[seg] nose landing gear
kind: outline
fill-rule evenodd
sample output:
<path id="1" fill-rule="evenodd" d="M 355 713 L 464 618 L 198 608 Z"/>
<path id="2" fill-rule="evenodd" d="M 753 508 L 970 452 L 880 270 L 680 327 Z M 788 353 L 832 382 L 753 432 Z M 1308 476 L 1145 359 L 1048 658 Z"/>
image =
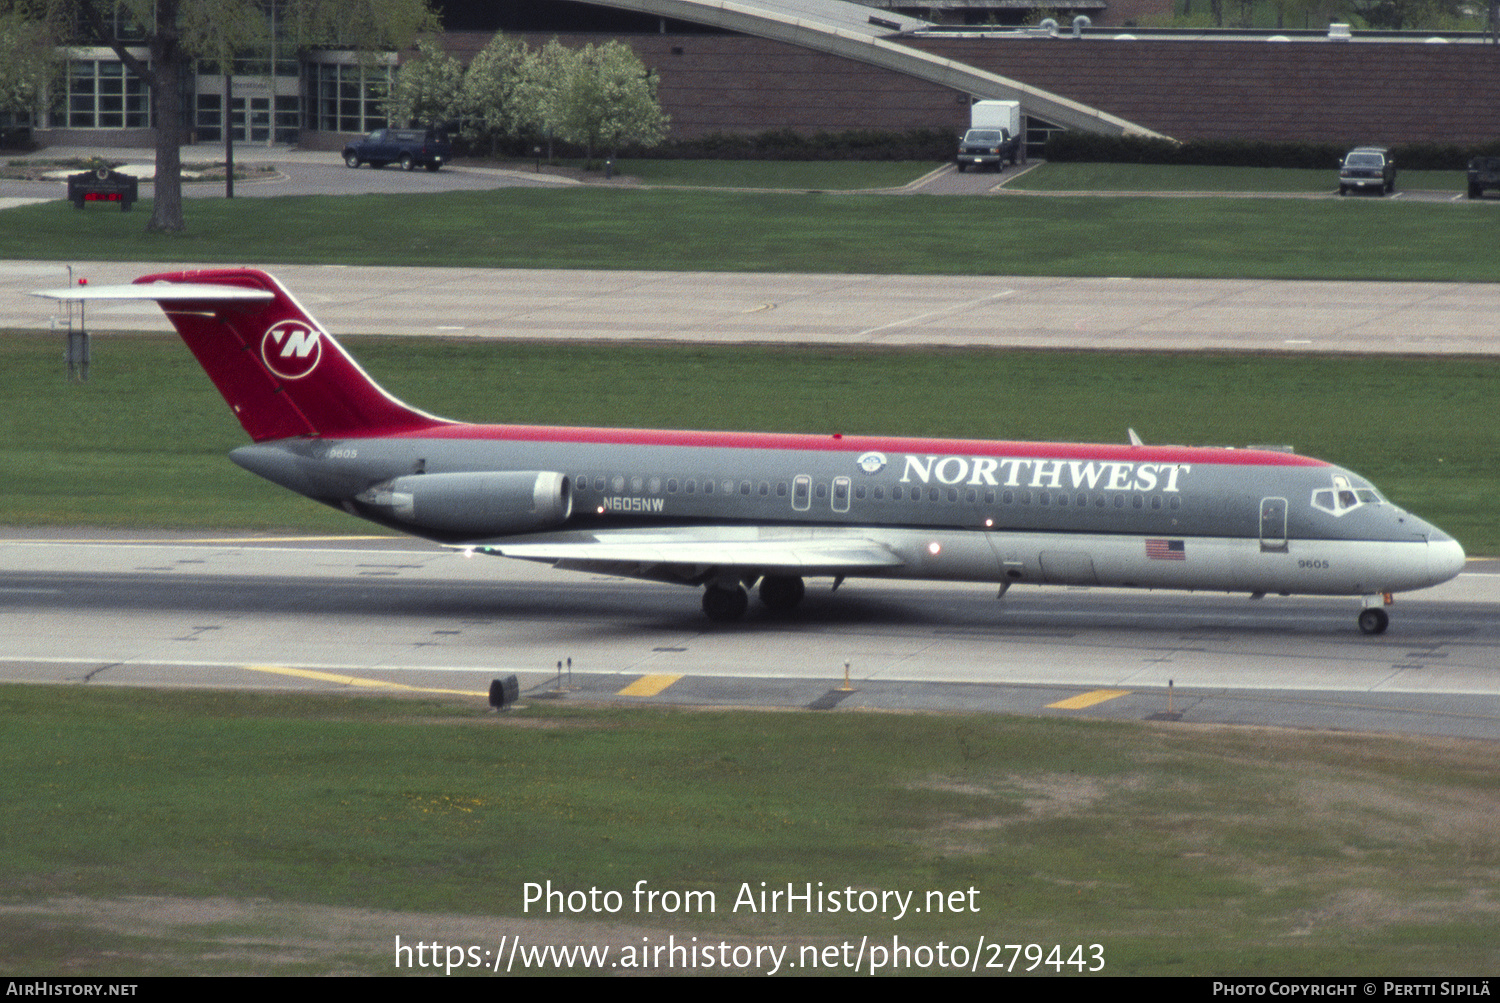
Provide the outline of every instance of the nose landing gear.
<path id="1" fill-rule="evenodd" d="M 1389 617 L 1381 605 L 1390 605 L 1393 600 L 1391 592 L 1364 596 L 1364 608 L 1358 616 L 1358 626 L 1364 634 L 1377 635 L 1384 633 L 1389 625 Z"/>
<path id="2" fill-rule="evenodd" d="M 1381 608 L 1367 608 L 1360 613 L 1358 619 L 1359 629 L 1366 634 L 1377 635 L 1385 632 L 1389 623 L 1389 615 Z"/>

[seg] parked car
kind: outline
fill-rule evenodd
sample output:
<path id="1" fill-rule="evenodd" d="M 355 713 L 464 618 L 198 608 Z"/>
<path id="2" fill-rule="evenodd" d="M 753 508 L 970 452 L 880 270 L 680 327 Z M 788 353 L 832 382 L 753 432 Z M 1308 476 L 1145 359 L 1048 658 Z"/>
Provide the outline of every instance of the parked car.
<path id="1" fill-rule="evenodd" d="M 357 168 L 364 162 L 377 169 L 396 162 L 405 170 L 409 171 L 420 165 L 434 172 L 450 159 L 450 146 L 443 134 L 435 130 L 386 128 L 374 131 L 365 138 L 351 142 L 343 149 L 343 158 L 348 167 Z"/>
<path id="2" fill-rule="evenodd" d="M 1500 189 L 1500 157 L 1482 156 L 1471 159 L 1467 168 L 1468 199 L 1481 198 L 1486 189 Z"/>
<path id="3" fill-rule="evenodd" d="M 1003 128 L 989 129 L 974 128 L 967 131 L 961 141 L 955 158 L 958 170 L 962 172 L 969 166 L 992 166 L 1001 171 L 1008 160 L 1013 165 L 1019 161 L 1019 138 Z"/>
<path id="4" fill-rule="evenodd" d="M 1374 147 L 1359 147 L 1347 152 L 1340 166 L 1339 177 L 1339 195 L 1346 195 L 1350 189 L 1373 189 L 1382 194 L 1395 192 L 1396 165 L 1388 148 Z"/>

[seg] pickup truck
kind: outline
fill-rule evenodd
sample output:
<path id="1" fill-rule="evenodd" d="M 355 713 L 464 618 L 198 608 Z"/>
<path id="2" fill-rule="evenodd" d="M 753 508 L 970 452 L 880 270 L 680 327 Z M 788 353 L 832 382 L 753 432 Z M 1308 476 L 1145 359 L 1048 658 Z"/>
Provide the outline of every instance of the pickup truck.
<path id="1" fill-rule="evenodd" d="M 390 163 L 399 163 L 402 169 L 409 171 L 420 165 L 431 171 L 438 171 L 450 158 L 450 145 L 442 134 L 434 130 L 386 128 L 374 131 L 364 138 L 350 143 L 343 149 L 343 160 L 349 168 L 357 168 L 364 162 L 378 169 Z"/>
<path id="2" fill-rule="evenodd" d="M 1471 158 L 1467 170 L 1468 198 L 1473 199 L 1482 197 L 1485 189 L 1500 189 L 1500 157 L 1488 156 Z"/>
<path id="3" fill-rule="evenodd" d="M 1007 161 L 1014 166 L 1019 160 L 1019 137 L 1011 135 L 1008 129 L 1000 128 L 971 128 L 964 134 L 955 158 L 958 170 L 962 172 L 969 166 L 984 166 L 993 165 L 997 171 L 1002 170 Z"/>

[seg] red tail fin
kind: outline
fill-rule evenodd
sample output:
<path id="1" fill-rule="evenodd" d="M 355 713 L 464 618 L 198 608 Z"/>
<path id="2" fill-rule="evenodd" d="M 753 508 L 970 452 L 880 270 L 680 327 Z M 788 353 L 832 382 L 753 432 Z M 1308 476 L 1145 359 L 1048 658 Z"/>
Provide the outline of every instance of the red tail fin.
<path id="1" fill-rule="evenodd" d="M 448 423 L 407 405 L 384 391 L 275 278 L 258 270 L 236 269 L 158 274 L 138 278 L 136 285 L 165 284 L 157 301 L 255 442 L 298 436 L 351 437 L 412 431 Z M 270 292 L 269 299 L 220 298 L 203 292 L 205 285 Z M 172 294 L 171 285 L 193 284 L 191 295 Z"/>

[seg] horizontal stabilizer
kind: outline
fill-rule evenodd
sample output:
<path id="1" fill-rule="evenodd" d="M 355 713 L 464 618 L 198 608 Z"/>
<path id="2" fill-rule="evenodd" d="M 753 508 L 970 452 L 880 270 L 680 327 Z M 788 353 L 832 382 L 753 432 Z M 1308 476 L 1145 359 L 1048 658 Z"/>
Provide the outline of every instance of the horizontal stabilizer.
<path id="1" fill-rule="evenodd" d="M 148 284 L 97 286 L 82 285 L 68 288 L 36 291 L 31 295 L 65 301 L 120 300 L 141 300 L 161 302 L 184 301 L 207 302 L 232 301 L 270 302 L 276 296 L 270 290 L 204 283 L 177 283 L 157 282 Z"/>

